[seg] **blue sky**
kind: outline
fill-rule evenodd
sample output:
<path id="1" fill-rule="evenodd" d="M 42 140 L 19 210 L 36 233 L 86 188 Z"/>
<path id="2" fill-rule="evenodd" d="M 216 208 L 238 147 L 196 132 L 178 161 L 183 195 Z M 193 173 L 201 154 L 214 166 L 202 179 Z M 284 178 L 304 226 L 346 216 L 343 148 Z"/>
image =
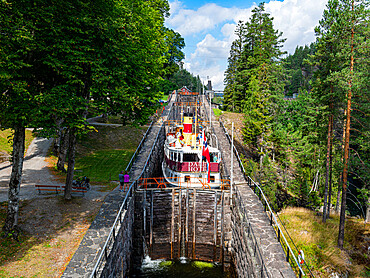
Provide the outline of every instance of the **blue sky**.
<path id="1" fill-rule="evenodd" d="M 166 21 L 166 26 L 180 33 L 185 40 L 186 47 L 184 49 L 185 54 L 184 67 L 195 75 L 199 75 L 202 80 L 207 84 L 207 77 L 211 80 L 214 89 L 222 90 L 224 88 L 223 81 L 230 49 L 231 43 L 235 39 L 234 34 L 235 26 L 239 20 L 248 21 L 252 9 L 262 1 L 236 0 L 223 1 L 219 0 L 210 1 L 204 0 L 170 0 L 171 15 Z M 271 1 L 266 1 L 265 8 L 274 18 L 274 28 L 283 32 L 283 37 L 287 39 L 283 49 L 293 54 L 295 46 L 309 44 L 315 40 L 314 31 L 314 27 L 317 26 L 327 2 L 327 0 L 275 0 Z"/>

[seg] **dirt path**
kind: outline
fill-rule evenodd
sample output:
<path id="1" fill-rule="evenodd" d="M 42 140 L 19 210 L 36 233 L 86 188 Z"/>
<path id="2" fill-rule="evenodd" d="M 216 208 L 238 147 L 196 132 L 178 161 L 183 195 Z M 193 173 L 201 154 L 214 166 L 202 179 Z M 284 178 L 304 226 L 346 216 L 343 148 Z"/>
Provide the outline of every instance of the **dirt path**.
<path id="1" fill-rule="evenodd" d="M 62 185 L 62 183 L 55 178 L 48 167 L 48 163 L 45 160 L 49 149 L 52 143 L 52 139 L 40 138 L 35 138 L 30 145 L 26 154 L 23 167 L 22 180 L 20 192 L 20 200 L 28 200 L 47 196 L 51 196 L 47 194 L 39 195 L 35 187 L 35 184 L 50 185 Z M 8 201 L 8 188 L 12 167 L 10 162 L 0 163 L 0 202 Z M 100 192 L 93 187 L 85 196 L 89 199 L 102 199 L 108 192 Z"/>
<path id="2" fill-rule="evenodd" d="M 45 160 L 48 150 L 52 142 L 52 139 L 40 138 L 35 138 L 30 145 L 27 151 L 26 156 L 24 161 L 22 179 L 21 187 L 20 192 L 20 200 L 27 200 L 39 197 L 38 196 L 37 191 L 34 184 L 61 184 L 53 176 L 47 166 L 47 162 Z M 7 201 L 8 198 L 7 194 L 8 190 L 8 186 L 10 178 L 12 167 L 10 162 L 5 162 L 0 164 L 0 202 Z"/>

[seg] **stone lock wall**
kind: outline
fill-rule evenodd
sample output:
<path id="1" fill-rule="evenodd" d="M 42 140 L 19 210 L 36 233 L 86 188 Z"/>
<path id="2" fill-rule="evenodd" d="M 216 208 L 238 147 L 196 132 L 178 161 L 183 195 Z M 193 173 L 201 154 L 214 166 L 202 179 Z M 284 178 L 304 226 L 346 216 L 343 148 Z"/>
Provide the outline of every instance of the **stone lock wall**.
<path id="1" fill-rule="evenodd" d="M 127 210 L 123 214 L 123 220 L 122 224 L 119 228 L 119 231 L 115 238 L 115 242 L 111 248 L 109 257 L 100 277 L 108 278 L 119 277 L 127 277 L 130 271 L 132 248 L 133 244 L 132 243 L 133 228 L 134 218 L 134 198 L 131 198 L 127 206 Z"/>

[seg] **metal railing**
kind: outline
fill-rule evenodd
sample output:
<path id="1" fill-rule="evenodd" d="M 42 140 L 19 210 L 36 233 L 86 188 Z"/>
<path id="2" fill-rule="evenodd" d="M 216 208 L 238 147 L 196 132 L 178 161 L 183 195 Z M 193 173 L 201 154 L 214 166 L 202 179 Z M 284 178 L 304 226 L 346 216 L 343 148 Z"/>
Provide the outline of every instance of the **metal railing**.
<path id="1" fill-rule="evenodd" d="M 315 277 L 303 258 L 303 264 L 300 263 L 297 258 L 290 246 L 278 221 L 283 225 L 285 232 L 296 249 L 297 255 L 300 251 L 298 250 L 285 227 L 281 221 L 279 217 L 276 217 L 276 213 L 274 209 L 270 205 L 262 189 L 251 177 L 247 175 L 243 164 L 238 151 L 234 143 L 234 152 L 237 158 L 239 165 L 242 170 L 244 177 L 248 184 L 250 186 L 261 202 L 266 212 L 269 216 L 270 221 L 270 225 L 273 226 L 274 230 L 279 242 L 284 250 L 286 256 L 286 260 L 296 272 L 298 272 L 299 278 L 306 275 L 301 266 L 304 265 L 306 270 L 307 270 L 311 277 Z M 231 144 L 231 139 L 222 121 L 220 119 L 220 123 L 227 137 L 230 144 Z"/>
<path id="2" fill-rule="evenodd" d="M 94 278 L 99 277 L 104 269 L 105 263 L 107 262 L 108 258 L 116 240 L 119 231 L 121 226 L 125 219 L 125 213 L 129 204 L 128 203 L 133 195 L 138 186 L 138 182 L 140 178 L 145 178 L 145 174 L 148 166 L 148 163 L 152 157 L 153 151 L 161 132 L 164 127 L 164 123 L 163 122 L 157 134 L 149 154 L 142 171 L 137 179 L 133 182 L 131 184 L 121 205 L 116 217 L 109 234 L 105 243 L 99 255 L 96 263 L 90 276 L 90 278 Z M 138 149 L 133 156 L 137 157 Z M 142 142 L 138 148 L 142 149 Z M 172 105 L 169 110 L 169 114 L 171 113 Z"/>
<path id="3" fill-rule="evenodd" d="M 245 242 L 247 241 L 245 237 L 246 236 L 250 239 L 250 243 L 252 251 L 257 263 L 257 266 L 261 266 L 259 271 L 260 275 L 261 278 L 266 277 L 270 277 L 263 259 L 260 248 L 259 247 L 258 242 L 254 234 L 252 226 L 249 217 L 239 190 L 235 185 L 234 189 L 235 195 L 235 201 L 234 206 L 239 209 L 238 210 L 242 212 L 242 220 L 243 220 L 241 224 L 243 229 L 243 239 Z"/>
<path id="4" fill-rule="evenodd" d="M 154 122 L 154 120 L 153 120 L 150 125 L 143 137 L 137 148 L 135 152 L 132 156 L 131 159 L 128 164 L 125 170 L 125 171 L 129 171 L 131 168 L 138 155 L 142 148 L 143 144 L 151 130 Z"/>

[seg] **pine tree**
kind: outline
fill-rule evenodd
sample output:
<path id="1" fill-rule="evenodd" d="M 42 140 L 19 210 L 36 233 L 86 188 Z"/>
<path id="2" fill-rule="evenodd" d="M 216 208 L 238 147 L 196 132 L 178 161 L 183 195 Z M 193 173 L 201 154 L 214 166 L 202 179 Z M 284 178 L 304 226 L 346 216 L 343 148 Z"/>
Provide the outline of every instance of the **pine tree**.
<path id="1" fill-rule="evenodd" d="M 224 104 L 227 110 L 232 111 L 240 111 L 242 107 L 243 94 L 237 87 L 238 81 L 237 79 L 238 75 L 238 71 L 240 71 L 240 60 L 243 49 L 243 42 L 245 35 L 245 26 L 243 22 L 239 21 L 235 31 L 237 37 L 235 41 L 233 41 L 230 52 L 230 55 L 228 59 L 228 67 L 225 72 L 225 77 L 224 81 L 225 85 L 224 94 Z"/>
<path id="2" fill-rule="evenodd" d="M 328 122 L 327 141 L 327 158 L 326 162 L 327 174 L 324 198 L 324 210 L 323 221 L 325 221 L 327 211 L 327 186 L 330 180 L 332 143 L 331 139 L 333 136 L 333 124 L 336 118 L 338 123 L 344 122 L 343 129 L 343 148 L 344 152 L 342 162 L 342 196 L 339 233 L 338 238 L 338 247 L 343 248 L 348 175 L 350 152 L 350 137 L 351 125 L 353 125 L 352 112 L 355 98 L 353 98 L 354 94 L 366 98 L 366 93 L 362 84 L 364 73 L 366 67 L 361 67 L 356 64 L 359 61 L 368 59 L 362 50 L 365 45 L 366 40 L 365 34 L 368 29 L 368 1 L 346 0 L 330 0 L 324 13 L 324 16 L 316 30 L 318 36 L 317 51 L 315 55 L 318 67 L 314 89 L 319 104 L 326 108 L 326 112 L 324 115 Z M 339 113 L 343 108 L 345 111 L 345 119 L 341 118 Z M 358 145 L 362 145 L 361 140 Z"/>
<path id="3" fill-rule="evenodd" d="M 319 21 L 319 26 L 314 29 L 317 37 L 316 52 L 314 56 L 315 64 L 319 69 L 315 73 L 315 81 L 313 86 L 313 90 L 318 102 L 327 108 L 322 116 L 327 119 L 327 128 L 326 175 L 324 191 L 323 222 L 325 222 L 329 212 L 330 204 L 328 204 L 328 193 L 330 196 L 329 188 L 331 188 L 330 178 L 332 169 L 331 165 L 332 155 L 334 117 L 339 114 L 340 105 L 343 101 L 343 99 L 337 88 L 331 80 L 331 74 L 337 71 L 339 67 L 337 56 L 339 43 L 338 42 L 339 38 L 333 33 L 338 23 L 339 18 L 338 7 L 339 9 L 339 4 L 338 0 L 328 1 L 327 8 L 323 14 L 323 18 Z M 320 141 L 324 142 L 324 137 L 322 137 Z"/>
<path id="4" fill-rule="evenodd" d="M 257 107 L 251 111 L 251 105 L 244 107 L 245 119 L 245 127 L 243 131 L 244 135 L 250 142 L 254 142 L 254 146 L 259 150 L 260 162 L 268 152 L 268 149 L 274 149 L 272 138 L 274 119 L 278 113 L 278 104 L 283 95 L 283 69 L 279 61 L 282 54 L 285 54 L 280 49 L 285 39 L 279 39 L 283 35 L 273 28 L 273 19 L 264 9 L 264 3 L 261 3 L 258 7 L 253 10 L 250 21 L 246 23 L 246 29 L 245 44 L 243 50 L 241 61 L 245 64 L 245 68 L 241 73 L 244 82 L 240 85 L 245 91 L 245 103 L 250 103 L 250 99 L 256 96 L 258 98 L 252 101 L 262 103 L 262 107 L 260 107 L 259 113 L 265 116 L 258 120 L 258 124 L 252 122 L 257 119 L 252 115 L 256 113 Z M 259 92 L 253 92 L 256 87 L 251 77 L 254 76 L 258 82 Z"/>

